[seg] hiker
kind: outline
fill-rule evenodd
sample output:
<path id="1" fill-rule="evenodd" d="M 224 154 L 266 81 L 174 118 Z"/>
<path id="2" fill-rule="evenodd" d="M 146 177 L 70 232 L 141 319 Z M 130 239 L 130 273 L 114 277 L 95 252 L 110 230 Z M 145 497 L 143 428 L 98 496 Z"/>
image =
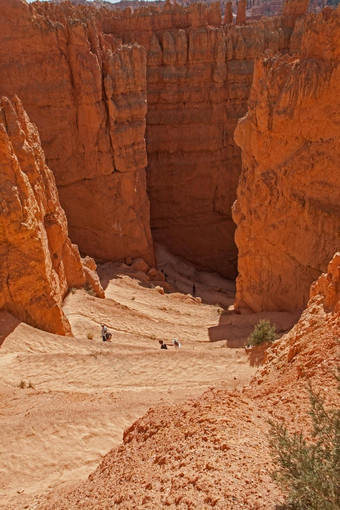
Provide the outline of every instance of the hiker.
<path id="1" fill-rule="evenodd" d="M 163 268 L 161 269 L 161 273 L 163 273 L 165 278 L 165 281 L 167 281 L 168 276 L 167 272 L 166 274 Z"/>
<path id="2" fill-rule="evenodd" d="M 173 342 L 174 347 L 177 349 L 181 348 L 181 343 L 176 339 L 174 339 Z"/>
<path id="3" fill-rule="evenodd" d="M 112 337 L 112 335 L 108 330 L 107 326 L 103 324 L 102 323 L 102 328 L 101 333 L 102 341 L 110 341 Z"/>
<path id="4" fill-rule="evenodd" d="M 194 298 L 196 295 L 196 286 L 194 282 L 192 289 L 192 294 Z"/>
<path id="5" fill-rule="evenodd" d="M 159 340 L 159 344 L 162 346 L 159 348 L 163 349 L 167 349 L 167 344 L 162 341 L 164 340 Z"/>

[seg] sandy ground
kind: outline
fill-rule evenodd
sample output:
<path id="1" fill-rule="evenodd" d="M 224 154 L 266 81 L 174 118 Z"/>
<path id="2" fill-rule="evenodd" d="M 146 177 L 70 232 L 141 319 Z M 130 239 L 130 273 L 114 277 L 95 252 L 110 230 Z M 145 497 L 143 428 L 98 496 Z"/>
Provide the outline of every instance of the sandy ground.
<path id="1" fill-rule="evenodd" d="M 262 315 L 237 315 L 226 311 L 233 301 L 234 284 L 215 275 L 199 272 L 162 251 L 158 256 L 159 268 L 164 267 L 173 292 L 163 294 L 159 288 L 147 288 L 143 274 L 132 274 L 130 268 L 108 263 L 97 268 L 107 295 L 105 299 L 99 299 L 82 290 L 71 292 L 65 300 L 64 310 L 71 324 L 74 338 L 61 337 L 38 330 L 17 321 L 4 311 L 0 313 L 0 394 L 1 401 L 0 422 L 0 507 L 5 508 L 34 508 L 35 496 L 56 487 L 86 479 L 110 449 L 121 443 L 123 431 L 151 407 L 167 404 L 177 404 L 201 394 L 209 388 L 216 387 L 231 390 L 239 389 L 249 382 L 256 368 L 241 346 Z M 298 317 L 279 313 L 269 315 L 280 331 L 288 330 Z M 182 342 L 182 349 L 160 350 L 158 340 L 162 339 L 170 344 L 175 337 Z M 101 342 L 99 326 L 106 323 L 113 335 L 112 343 Z M 191 291 L 195 282 L 197 299 L 184 293 Z"/>

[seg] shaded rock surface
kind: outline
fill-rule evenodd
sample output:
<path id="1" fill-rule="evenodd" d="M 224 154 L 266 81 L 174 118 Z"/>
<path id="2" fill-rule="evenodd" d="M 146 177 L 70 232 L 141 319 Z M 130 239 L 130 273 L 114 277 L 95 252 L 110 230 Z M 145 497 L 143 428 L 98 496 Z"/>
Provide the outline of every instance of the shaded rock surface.
<path id="1" fill-rule="evenodd" d="M 339 129 L 340 93 L 339 87 L 340 69 L 339 60 L 340 14 L 339 9 L 327 15 L 311 15 L 306 18 L 300 58 L 285 56 L 267 57 L 257 62 L 247 116 L 240 120 L 234 135 L 243 152 L 243 168 L 238 188 L 237 201 L 233 207 L 234 219 L 237 224 L 236 237 L 239 252 L 236 305 L 240 307 L 246 306 L 255 311 L 302 308 L 307 303 L 310 285 L 327 267 L 328 261 L 339 247 L 340 231 L 339 189 L 340 183 L 339 163 L 340 159 Z"/>
<path id="2" fill-rule="evenodd" d="M 81 252 L 101 259 L 122 259 L 128 255 L 142 256 L 151 263 L 154 259 L 149 222 L 149 202 L 146 193 L 145 167 L 147 162 L 144 137 L 146 107 L 145 50 L 137 45 L 122 46 L 120 40 L 112 36 L 105 36 L 97 25 L 94 14 L 97 9 L 85 8 L 86 17 L 77 16 L 77 8 L 70 5 L 59 7 L 59 16 L 53 16 L 53 11 L 60 6 L 46 5 L 44 15 L 38 12 L 43 6 L 26 4 L 23 0 L 3 0 L 0 6 L 0 19 L 2 76 L 0 94 L 18 94 L 33 121 L 37 124 L 48 164 L 55 174 L 61 203 L 67 214 L 71 239 L 78 244 Z"/>
<path id="3" fill-rule="evenodd" d="M 234 241 L 234 225 L 230 210 L 235 197 L 241 167 L 240 152 L 232 137 L 237 121 L 246 112 L 255 58 L 267 49 L 289 52 L 292 27 L 285 28 L 280 18 L 239 25 L 221 25 L 221 10 L 218 2 L 207 6 L 194 3 L 187 7 L 166 3 L 162 8 L 154 6 L 116 11 L 92 6 L 39 2 L 27 6 L 23 0 L 3 1 L 0 8 L 3 39 L 0 52 L 4 70 L 0 93 L 18 93 L 32 119 L 38 126 L 48 163 L 55 175 L 61 202 L 67 214 L 71 239 L 78 244 L 81 252 L 99 259 L 118 260 L 141 257 L 152 267 L 154 262 L 146 181 L 151 204 L 151 228 L 156 241 L 205 270 L 215 270 L 227 277 L 236 277 L 237 250 Z M 300 38 L 296 36 L 294 49 L 299 49 Z M 145 146 L 148 154 L 147 178 L 145 172 L 147 163 Z"/>

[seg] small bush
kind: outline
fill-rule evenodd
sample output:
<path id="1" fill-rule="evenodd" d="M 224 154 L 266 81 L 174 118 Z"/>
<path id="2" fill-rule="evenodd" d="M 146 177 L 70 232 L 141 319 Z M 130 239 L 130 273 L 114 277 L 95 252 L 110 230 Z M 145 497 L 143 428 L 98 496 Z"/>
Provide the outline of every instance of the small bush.
<path id="1" fill-rule="evenodd" d="M 264 319 L 259 322 L 255 327 L 253 331 L 248 338 L 247 345 L 250 346 L 260 345 L 266 342 L 272 343 L 277 339 L 276 334 L 275 327 L 271 325 L 269 321 Z"/>
<path id="2" fill-rule="evenodd" d="M 19 387 L 22 389 L 26 388 L 26 382 L 23 380 L 21 380 L 19 384 Z"/>
<path id="3" fill-rule="evenodd" d="M 88 334 L 87 332 L 87 337 L 89 340 L 93 340 L 94 336 L 93 333 L 89 332 Z"/>
<path id="4" fill-rule="evenodd" d="M 281 509 L 302 510 L 340 510 L 340 409 L 325 410 L 324 399 L 310 389 L 311 414 L 313 426 L 313 441 L 307 441 L 301 433 L 289 434 L 284 423 L 269 422 L 270 426 L 270 446 L 274 460 L 278 468 L 272 474 L 272 478 L 280 485 L 287 496 L 287 502 Z"/>

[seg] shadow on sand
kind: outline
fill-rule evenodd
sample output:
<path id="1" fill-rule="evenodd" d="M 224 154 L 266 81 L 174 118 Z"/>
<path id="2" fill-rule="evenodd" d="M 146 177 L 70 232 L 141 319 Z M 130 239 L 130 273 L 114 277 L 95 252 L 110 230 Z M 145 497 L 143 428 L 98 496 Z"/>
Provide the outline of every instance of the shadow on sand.
<path id="1" fill-rule="evenodd" d="M 221 341 L 225 341 L 227 346 L 231 348 L 240 348 L 244 346 L 249 336 L 252 332 L 255 326 L 260 320 L 265 319 L 269 320 L 275 327 L 278 334 L 281 335 L 287 332 L 296 324 L 300 317 L 302 311 L 290 312 L 263 312 L 259 313 L 245 312 L 238 314 L 234 312 L 225 311 L 220 318 L 219 325 L 209 328 L 209 337 L 211 342 Z M 254 359 L 254 365 L 261 362 Z M 259 352 L 259 359 L 262 357 Z"/>
<path id="2" fill-rule="evenodd" d="M 97 272 L 102 286 L 104 290 L 109 286 L 110 280 L 115 279 L 121 279 L 125 275 L 138 280 L 141 286 L 146 288 L 150 288 L 152 287 L 151 283 L 146 274 L 140 271 L 135 271 L 129 266 L 123 263 L 105 262 L 107 263 L 98 264 L 97 268 Z"/>
<path id="3" fill-rule="evenodd" d="M 109 284 L 112 279 L 122 279 L 125 275 L 138 281 L 140 286 L 147 288 L 163 287 L 165 294 L 180 293 L 186 295 L 194 301 L 199 299 L 203 303 L 226 308 L 234 302 L 235 286 L 235 282 L 227 280 L 216 274 L 212 273 L 211 274 L 195 270 L 195 279 L 190 278 L 184 274 L 176 274 L 165 266 L 159 266 L 159 270 L 163 270 L 167 277 L 166 281 L 151 281 L 144 272 L 134 270 L 129 266 L 123 263 L 106 262 L 97 265 L 97 272 L 104 290 L 106 290 Z M 193 296 L 193 284 L 195 284 L 195 296 Z"/>
<path id="4" fill-rule="evenodd" d="M 0 348 L 9 334 L 12 333 L 21 322 L 6 311 L 2 310 L 1 312 L 0 310 Z"/>

